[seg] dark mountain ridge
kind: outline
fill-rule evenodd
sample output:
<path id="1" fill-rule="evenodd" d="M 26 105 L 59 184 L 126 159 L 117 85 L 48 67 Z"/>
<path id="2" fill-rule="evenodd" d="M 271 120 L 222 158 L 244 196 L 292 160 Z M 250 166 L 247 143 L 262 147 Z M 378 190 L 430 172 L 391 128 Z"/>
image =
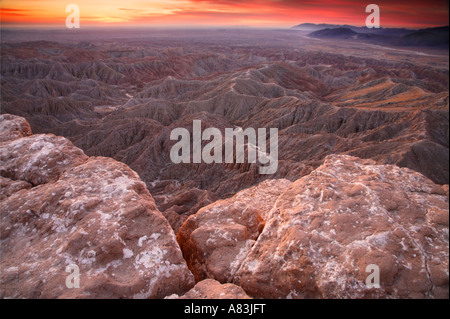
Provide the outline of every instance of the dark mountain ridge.
<path id="1" fill-rule="evenodd" d="M 304 23 L 292 27 L 292 29 L 297 29 L 297 30 L 313 32 L 325 29 L 334 29 L 347 28 L 353 31 L 358 33 L 381 34 L 387 34 L 400 36 L 405 35 L 418 30 L 413 29 L 401 28 L 382 28 L 384 27 L 370 29 L 364 26 L 356 26 L 345 24 L 346 25 L 330 24 L 320 24 L 308 23 Z"/>
<path id="2" fill-rule="evenodd" d="M 329 39 L 340 39 L 357 41 L 383 45 L 398 46 L 431 47 L 448 48 L 449 27 L 447 26 L 423 29 L 413 31 L 411 30 L 405 34 L 399 33 L 397 29 L 384 29 L 377 32 L 372 29 L 347 26 L 335 26 L 331 25 L 331 27 L 314 31 L 307 35 L 314 38 Z"/>

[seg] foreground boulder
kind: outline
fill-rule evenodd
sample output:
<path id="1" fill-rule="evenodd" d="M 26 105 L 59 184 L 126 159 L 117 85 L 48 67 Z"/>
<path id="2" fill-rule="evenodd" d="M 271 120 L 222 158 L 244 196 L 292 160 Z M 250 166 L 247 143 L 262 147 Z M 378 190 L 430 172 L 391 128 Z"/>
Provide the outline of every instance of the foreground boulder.
<path id="1" fill-rule="evenodd" d="M 296 181 L 278 198 L 267 219 L 265 228 L 250 252 L 243 260 L 233 280 L 253 296 L 275 298 L 448 298 L 448 276 L 449 256 L 448 233 L 448 198 L 442 188 L 419 173 L 392 165 L 377 165 L 371 160 L 364 160 L 347 156 L 329 156 L 321 166 L 311 174 Z M 378 267 L 380 288 L 366 286 L 366 281 L 372 273 L 370 264 Z"/>
<path id="2" fill-rule="evenodd" d="M 0 297 L 5 298 L 162 298 L 173 293 L 182 294 L 194 285 L 193 277 L 186 265 L 172 229 L 167 221 L 157 209 L 153 199 L 137 174 L 125 165 L 109 158 L 97 157 L 89 158 L 67 140 L 53 135 L 36 135 L 15 133 L 16 140 L 8 133 L 0 144 L 1 197 L 0 210 L 1 224 Z M 7 131 L 3 128 L 5 121 L 10 127 L 15 120 L 20 128 L 21 118 L 3 115 L 0 124 L 0 132 Z M 76 286 L 75 267 L 79 269 L 79 288 Z"/>
<path id="3" fill-rule="evenodd" d="M 229 283 L 223 284 L 215 280 L 211 279 L 206 279 L 199 282 L 190 290 L 185 294 L 182 297 L 175 294 L 165 298 L 168 299 L 251 299 L 245 292 L 241 287 Z"/>
<path id="4" fill-rule="evenodd" d="M 331 155 L 327 157 L 324 164 L 310 174 L 292 183 L 281 180 L 267 181 L 254 188 L 242 191 L 229 200 L 219 201 L 203 208 L 184 223 L 177 236 L 189 264 L 197 279 L 213 278 L 223 283 L 231 282 L 240 286 L 252 297 L 261 298 L 448 298 L 448 285 L 449 247 L 448 242 L 449 208 L 446 190 L 420 174 L 409 169 L 390 165 L 377 165 L 371 160 L 363 160 L 355 157 Z M 373 266 L 379 269 L 379 288 L 365 285 L 375 283 Z"/>
<path id="5" fill-rule="evenodd" d="M 214 278 L 221 282 L 230 282 L 238 268 L 242 260 L 249 252 L 264 227 L 264 221 L 267 217 L 266 215 L 274 204 L 279 195 L 292 183 L 287 180 L 282 179 L 278 180 L 267 180 L 258 185 L 242 191 L 231 198 L 217 201 L 199 210 L 197 214 L 190 216 L 180 229 L 177 236 L 185 258 L 197 281 L 207 278 Z"/>
<path id="6" fill-rule="evenodd" d="M 16 116 L 8 114 L 0 114 L 0 123 L 1 121 L 0 130 L 0 142 L 4 142 L 32 135 L 31 129 L 29 123 L 23 118 Z"/>

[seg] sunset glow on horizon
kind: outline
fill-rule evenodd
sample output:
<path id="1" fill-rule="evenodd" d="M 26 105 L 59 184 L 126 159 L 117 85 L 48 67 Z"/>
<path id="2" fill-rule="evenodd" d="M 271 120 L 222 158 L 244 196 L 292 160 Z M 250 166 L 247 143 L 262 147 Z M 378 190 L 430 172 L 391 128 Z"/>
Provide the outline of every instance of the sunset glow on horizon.
<path id="1" fill-rule="evenodd" d="M 282 0 L 221 0 L 217 1 L 203 0 L 156 0 L 152 1 L 136 0 L 123 1 L 117 0 L 1 0 L 1 26 L 6 27 L 22 27 L 65 26 L 65 20 L 68 15 L 65 10 L 66 6 L 72 3 L 78 5 L 80 9 L 81 26 L 163 26 L 172 27 L 233 26 L 283 28 L 290 27 L 302 23 L 316 23 L 347 24 L 359 26 L 364 25 L 367 14 L 365 8 L 367 4 L 374 3 L 380 7 L 381 27 L 394 27 L 419 28 L 448 25 L 448 2 L 440 0 L 420 1 L 416 0 L 406 1 L 395 0 L 366 2 L 350 0 L 308 1 Z"/>

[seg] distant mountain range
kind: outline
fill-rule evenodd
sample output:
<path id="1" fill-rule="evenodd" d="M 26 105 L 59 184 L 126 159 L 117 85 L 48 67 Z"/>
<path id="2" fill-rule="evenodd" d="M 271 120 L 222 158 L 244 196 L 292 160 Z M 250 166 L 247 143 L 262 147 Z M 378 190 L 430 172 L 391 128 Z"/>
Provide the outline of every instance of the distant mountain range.
<path id="1" fill-rule="evenodd" d="M 448 48 L 449 42 L 449 26 L 436 27 L 416 30 L 400 28 L 375 28 L 371 29 L 364 27 L 359 27 L 347 25 L 319 24 L 305 23 L 292 27 L 295 29 L 312 32 L 308 35 L 313 38 L 332 39 L 341 39 L 358 41 L 384 45 L 403 46 L 437 47 L 442 48 Z"/>
<path id="2" fill-rule="evenodd" d="M 302 23 L 304 24 L 297 25 L 292 28 L 304 31 L 312 32 L 321 30 L 326 29 L 332 29 L 347 28 L 355 32 L 359 33 L 382 34 L 388 33 L 392 35 L 394 34 L 399 36 L 404 35 L 415 31 L 417 30 L 402 28 L 374 28 L 370 29 L 364 26 L 358 27 L 359 26 L 346 25 L 328 24 L 324 24 Z"/>
<path id="3" fill-rule="evenodd" d="M 448 47 L 449 43 L 449 26 L 443 26 L 445 27 L 440 27 L 424 29 L 419 30 L 408 34 L 403 36 L 401 40 L 402 45 L 413 46 L 444 46 Z"/>

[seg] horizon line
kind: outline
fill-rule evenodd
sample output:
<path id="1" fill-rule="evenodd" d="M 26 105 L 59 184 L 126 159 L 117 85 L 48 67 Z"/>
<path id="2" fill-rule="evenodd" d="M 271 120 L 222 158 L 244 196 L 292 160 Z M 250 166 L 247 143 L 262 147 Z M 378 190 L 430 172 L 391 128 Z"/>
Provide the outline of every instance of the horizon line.
<path id="1" fill-rule="evenodd" d="M 90 24 L 83 26 L 83 25 L 79 28 L 69 29 L 64 25 L 53 25 L 55 24 L 47 25 L 42 24 L 34 25 L 28 25 L 6 24 L 0 23 L 0 30 L 4 29 L 8 30 L 25 30 L 30 31 L 38 29 L 55 30 L 61 31 L 64 30 L 69 30 L 74 32 L 84 30 L 101 29 L 103 30 L 110 29 L 187 29 L 195 30 L 202 29 L 231 29 L 276 30 L 294 30 L 298 27 L 304 24 L 315 25 L 317 26 L 322 25 L 338 26 L 347 27 L 364 28 L 365 24 L 360 26 L 348 24 L 320 23 L 314 23 L 306 22 L 300 24 L 288 27 L 282 26 L 259 26 L 237 25 L 119 25 L 115 24 L 107 25 L 94 25 Z M 395 29 L 416 30 L 443 27 L 449 27 L 449 24 L 443 25 L 441 24 L 437 25 L 409 27 L 393 26 L 380 27 L 379 29 Z"/>

